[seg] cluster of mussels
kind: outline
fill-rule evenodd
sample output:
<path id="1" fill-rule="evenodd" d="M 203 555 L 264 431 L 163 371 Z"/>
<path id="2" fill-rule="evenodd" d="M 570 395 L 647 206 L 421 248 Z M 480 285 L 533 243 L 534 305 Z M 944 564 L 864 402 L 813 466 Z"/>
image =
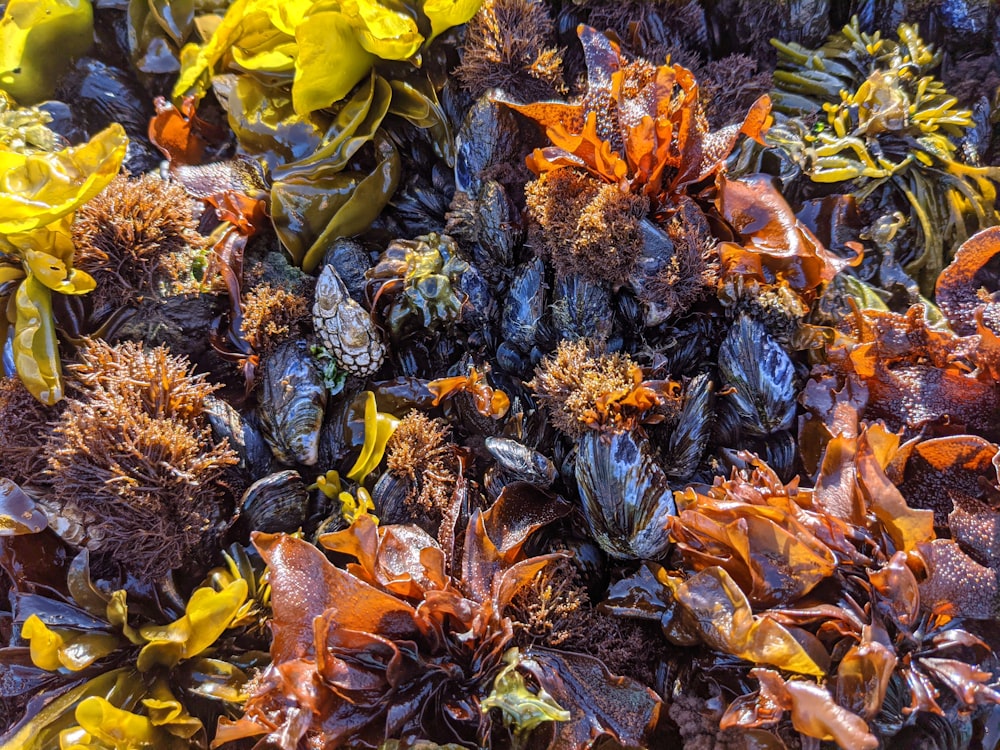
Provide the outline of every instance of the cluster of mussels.
<path id="1" fill-rule="evenodd" d="M 0 747 L 19 750 L 437 748 L 997 749 L 1000 739 L 1000 253 L 1000 10 L 989 0 L 223 0 L 207 3 L 8 0 L 0 24 L 0 583 Z"/>

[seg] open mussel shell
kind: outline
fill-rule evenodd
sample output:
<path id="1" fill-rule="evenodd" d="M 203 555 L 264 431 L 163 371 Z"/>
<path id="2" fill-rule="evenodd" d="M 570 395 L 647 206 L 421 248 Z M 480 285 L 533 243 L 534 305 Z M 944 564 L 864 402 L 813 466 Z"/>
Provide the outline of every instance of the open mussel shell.
<path id="1" fill-rule="evenodd" d="M 742 314 L 731 329 L 720 347 L 718 358 L 718 365 L 725 387 L 732 389 L 726 398 L 737 413 L 741 427 L 748 435 L 763 436 L 791 427 L 795 414 L 796 394 L 793 362 L 783 348 L 768 334 L 761 322 Z"/>
<path id="2" fill-rule="evenodd" d="M 243 494 L 240 505 L 240 514 L 249 529 L 268 533 L 293 532 L 301 528 L 305 522 L 308 514 L 309 497 L 305 486 L 298 472 L 290 469 L 271 474 L 253 483 Z"/>
<path id="3" fill-rule="evenodd" d="M 628 431 L 612 434 L 589 432 L 579 442 L 575 473 L 585 516 L 592 534 L 603 550 L 613 557 L 621 559 L 655 559 L 663 556 L 670 544 L 666 527 L 669 516 L 676 515 L 676 507 L 666 474 L 656 461 L 647 437 Z"/>
<path id="4" fill-rule="evenodd" d="M 279 461 L 286 464 L 314 465 L 318 460 L 320 431 L 327 399 L 327 394 L 322 376 L 304 340 L 283 342 L 264 362 L 261 377 L 261 400 L 259 411 L 265 438 Z"/>

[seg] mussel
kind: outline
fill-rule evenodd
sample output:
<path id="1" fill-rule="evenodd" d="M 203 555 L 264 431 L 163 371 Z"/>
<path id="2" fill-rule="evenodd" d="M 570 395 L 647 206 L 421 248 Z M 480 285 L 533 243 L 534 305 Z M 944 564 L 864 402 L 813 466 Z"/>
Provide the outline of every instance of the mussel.
<path id="1" fill-rule="evenodd" d="M 795 414 L 796 395 L 794 365 L 788 354 L 768 333 L 759 321 L 744 314 L 735 323 L 719 349 L 718 364 L 724 386 L 732 389 L 727 398 L 739 417 L 740 425 L 748 435 L 763 436 L 791 427 Z"/>
<path id="2" fill-rule="evenodd" d="M 555 329 L 562 337 L 572 339 L 589 338 L 604 342 L 610 337 L 614 320 L 614 312 L 611 306 L 610 292 L 602 285 L 596 283 L 578 274 L 573 274 L 558 279 L 553 290 L 552 316 Z"/>
<path id="3" fill-rule="evenodd" d="M 526 482 L 543 489 L 548 489 L 555 480 L 557 471 L 553 463 L 544 455 L 515 440 L 497 437 L 488 437 L 485 441 L 486 448 L 497 461 L 496 465 L 487 470 L 484 480 L 486 490 L 491 500 L 495 500 L 506 485 L 516 481 Z"/>
<path id="4" fill-rule="evenodd" d="M 606 553 L 618 559 L 656 559 L 664 555 L 670 544 L 666 527 L 667 519 L 676 513 L 676 507 L 666 474 L 656 461 L 647 438 L 629 430 L 610 435 L 589 431 L 579 442 L 575 473 L 585 516 L 592 535 Z"/>
<path id="5" fill-rule="evenodd" d="M 265 437 L 278 460 L 286 464 L 299 463 L 312 466 L 317 462 L 319 450 L 319 436 L 327 400 L 327 394 L 322 375 L 304 340 L 283 342 L 264 362 L 261 375 L 262 388 L 259 412 Z"/>
<path id="6" fill-rule="evenodd" d="M 293 532 L 302 527 L 307 518 L 309 500 L 306 488 L 298 472 L 291 469 L 270 474 L 255 482 L 244 492 L 240 504 L 241 514 L 249 529 L 268 533 Z"/>
<path id="7" fill-rule="evenodd" d="M 504 307 L 501 325 L 501 332 L 506 344 L 522 352 L 529 352 L 535 344 L 545 304 L 544 262 L 537 257 L 519 267 L 511 283 Z"/>
<path id="8" fill-rule="evenodd" d="M 666 472 L 672 479 L 685 480 L 691 477 L 697 469 L 710 437 L 713 424 L 713 384 L 707 372 L 694 377 L 685 387 L 683 403 L 678 421 L 667 442 L 666 455 Z"/>
<path id="9" fill-rule="evenodd" d="M 456 138 L 455 186 L 457 190 L 464 192 L 475 198 L 483 187 L 483 176 L 487 169 L 495 165 L 508 162 L 511 154 L 518 152 L 519 133 L 515 116 L 511 110 L 493 101 L 485 94 L 470 109 Z"/>

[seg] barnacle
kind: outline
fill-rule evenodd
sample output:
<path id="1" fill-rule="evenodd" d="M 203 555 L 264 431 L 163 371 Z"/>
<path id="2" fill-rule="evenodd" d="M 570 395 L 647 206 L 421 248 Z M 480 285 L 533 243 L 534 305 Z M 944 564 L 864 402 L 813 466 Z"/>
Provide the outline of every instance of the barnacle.
<path id="1" fill-rule="evenodd" d="M 531 239 L 536 252 L 550 260 L 558 276 L 565 277 L 578 273 L 594 281 L 619 284 L 628 280 L 634 269 L 642 248 L 642 237 L 638 222 L 649 211 L 649 201 L 646 197 L 621 191 L 617 186 L 606 184 L 575 170 L 566 169 L 544 173 L 524 188 L 528 213 L 534 222 Z"/>
<path id="2" fill-rule="evenodd" d="M 163 275 L 161 261 L 174 254 L 193 255 L 206 249 L 206 239 L 198 234 L 190 200 L 181 187 L 150 174 L 138 178 L 117 177 L 104 190 L 81 207 L 76 213 L 72 227 L 76 266 L 94 277 L 96 286 L 92 296 L 98 321 L 120 306 L 134 303 L 144 296 L 155 294 Z"/>
<path id="3" fill-rule="evenodd" d="M 72 367 L 77 394 L 69 400 L 54 430 L 48 457 L 51 490 L 44 500 L 54 528 L 71 542 L 99 554 L 101 564 L 113 563 L 138 574 L 158 578 L 184 563 L 208 557 L 226 519 L 226 508 L 231 499 L 225 480 L 225 468 L 236 463 L 236 455 L 225 442 L 214 442 L 206 420 L 204 398 L 218 388 L 190 372 L 188 363 L 161 347 L 147 352 L 140 344 L 124 343 L 114 347 L 97 340 L 81 352 L 81 363 Z"/>
<path id="4" fill-rule="evenodd" d="M 462 257 L 454 240 L 446 235 L 431 234 L 411 240 L 394 240 L 380 256 L 375 266 L 365 274 L 368 279 L 379 284 L 375 297 L 377 303 L 384 296 L 389 300 L 384 316 L 386 324 L 395 337 L 402 337 L 412 330 L 433 330 L 459 320 L 466 296 L 460 287 L 463 274 L 469 270 L 469 265 Z"/>
<path id="5" fill-rule="evenodd" d="M 803 117 L 821 109 L 826 115 L 813 130 L 783 128 L 790 138 L 777 146 L 787 150 L 813 182 L 849 186 L 858 201 L 881 215 L 903 208 L 917 232 L 913 250 L 899 259 L 918 279 L 927 294 L 955 248 L 973 232 L 998 223 L 995 180 L 1000 179 L 1000 168 L 979 166 L 966 160 L 957 143 L 973 126 L 971 112 L 956 107 L 957 101 L 932 74 L 940 62 L 940 55 L 922 42 L 914 26 L 900 24 L 897 41 L 863 33 L 856 18 L 816 51 L 793 44 L 774 43 L 779 53 L 779 69 L 775 74 L 775 108 Z"/>
<path id="6" fill-rule="evenodd" d="M 553 425 L 571 437 L 580 438 L 590 429 L 615 431 L 647 421 L 661 421 L 680 407 L 679 385 L 666 381 L 644 381 L 641 369 L 625 354 L 595 354 L 586 340 L 560 342 L 554 354 L 542 362 L 536 370 L 535 377 L 529 384 L 547 410 Z"/>
<path id="7" fill-rule="evenodd" d="M 538 0 L 485 0 L 479 10 L 466 26 L 461 65 L 455 70 L 455 74 L 469 92 L 477 98 L 490 89 L 498 88 L 526 100 L 543 98 L 564 90 L 561 51 L 550 43 L 554 36 L 553 23 L 544 4 Z"/>

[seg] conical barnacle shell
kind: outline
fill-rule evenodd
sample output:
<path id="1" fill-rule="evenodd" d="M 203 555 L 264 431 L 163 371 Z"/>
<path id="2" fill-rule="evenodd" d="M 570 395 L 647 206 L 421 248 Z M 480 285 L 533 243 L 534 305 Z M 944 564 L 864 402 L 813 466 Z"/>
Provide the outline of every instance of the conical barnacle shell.
<path id="1" fill-rule="evenodd" d="M 298 472 L 291 469 L 271 474 L 253 483 L 243 494 L 240 505 L 241 514 L 250 529 L 268 533 L 293 532 L 301 528 L 307 517 L 309 500 L 306 488 Z"/>
<path id="2" fill-rule="evenodd" d="M 350 373 L 363 378 L 374 374 L 382 365 L 386 352 L 381 335 L 368 314 L 349 294 L 346 286 L 332 265 L 326 265 L 320 275 L 316 285 L 313 312 L 315 330 L 321 341 L 333 354 L 339 366 Z"/>
<path id="3" fill-rule="evenodd" d="M 696 470 L 710 438 L 713 425 L 713 384 L 707 372 L 694 377 L 685 387 L 683 403 L 677 424 L 667 441 L 666 458 L 666 474 L 672 478 L 683 480 L 688 479 Z"/>
<path id="4" fill-rule="evenodd" d="M 279 461 L 286 464 L 299 463 L 312 466 L 318 460 L 319 436 L 326 404 L 327 395 L 322 376 L 304 341 L 288 341 L 279 346 L 264 362 L 262 376 L 262 391 L 259 412 L 265 438 Z"/>
<path id="5" fill-rule="evenodd" d="M 766 331 L 761 323 L 746 315 L 741 315 L 719 348 L 718 364 L 724 386 L 733 389 L 727 397 L 736 411 L 742 428 L 750 435 L 763 436 L 791 427 L 795 413 L 794 365 L 788 354 Z"/>
<path id="6" fill-rule="evenodd" d="M 647 439 L 632 432 L 622 432 L 609 435 L 594 431 L 588 433 L 580 440 L 575 472 L 586 518 L 593 537 L 608 555 L 622 559 L 657 559 L 665 553 L 669 545 L 667 519 L 676 513 L 676 508 L 666 475 L 657 463 Z"/>

